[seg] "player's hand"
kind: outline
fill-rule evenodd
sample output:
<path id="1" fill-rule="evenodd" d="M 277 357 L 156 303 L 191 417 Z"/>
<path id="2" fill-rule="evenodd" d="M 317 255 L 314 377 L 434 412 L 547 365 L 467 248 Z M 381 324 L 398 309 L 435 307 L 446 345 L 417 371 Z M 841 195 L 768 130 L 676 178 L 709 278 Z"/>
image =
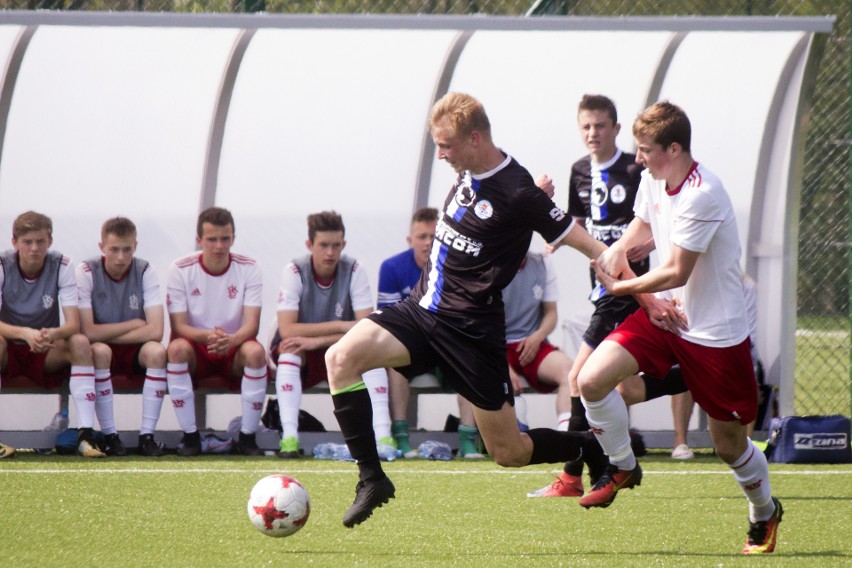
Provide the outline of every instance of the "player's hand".
<path id="1" fill-rule="evenodd" d="M 517 350 L 519 354 L 519 362 L 521 366 L 525 366 L 533 362 L 540 348 L 543 338 L 539 338 L 538 334 L 534 334 L 520 341 L 517 346 Z"/>
<path id="2" fill-rule="evenodd" d="M 616 279 L 620 278 L 626 274 L 630 274 L 629 264 L 625 253 L 615 245 L 606 249 L 593 263 L 593 268 L 597 264 L 600 270 Z M 599 280 L 602 284 L 604 282 Z"/>
<path id="3" fill-rule="evenodd" d="M 626 251 L 626 256 L 629 261 L 634 263 L 644 261 L 655 248 L 655 243 L 653 239 L 650 239 L 642 244 L 631 248 Z"/>
<path id="4" fill-rule="evenodd" d="M 509 373 L 511 384 L 512 382 L 513 394 L 516 396 L 521 394 L 522 390 L 522 385 L 518 373 L 509 365 Z"/>
<path id="5" fill-rule="evenodd" d="M 618 293 L 617 286 L 619 280 L 613 277 L 601 268 L 600 262 L 592 259 L 591 263 L 595 273 L 597 281 L 606 289 L 607 293 L 613 296 L 623 295 Z"/>
<path id="6" fill-rule="evenodd" d="M 27 328 L 24 333 L 24 339 L 27 343 L 31 351 L 35 353 L 42 353 L 47 351 L 53 347 L 53 341 L 49 329 L 43 328 L 38 330 Z"/>
<path id="7" fill-rule="evenodd" d="M 551 178 L 546 174 L 542 174 L 536 178 L 535 182 L 536 186 L 540 188 L 546 195 L 552 199 L 555 193 L 555 187 Z"/>
<path id="8" fill-rule="evenodd" d="M 233 336 L 227 334 L 222 328 L 216 327 L 208 338 L 208 351 L 217 355 L 226 355 L 233 346 Z"/>
<path id="9" fill-rule="evenodd" d="M 650 322 L 656 327 L 680 336 L 682 331 L 688 331 L 688 322 L 686 317 L 682 310 L 678 299 L 674 299 L 670 301 L 657 298 L 652 294 L 642 295 L 640 303 L 647 314 Z"/>
<path id="10" fill-rule="evenodd" d="M 312 351 L 322 347 L 321 340 L 315 337 L 305 337 L 297 336 L 283 339 L 281 343 L 281 349 L 287 352 L 298 354 L 308 351 Z"/>

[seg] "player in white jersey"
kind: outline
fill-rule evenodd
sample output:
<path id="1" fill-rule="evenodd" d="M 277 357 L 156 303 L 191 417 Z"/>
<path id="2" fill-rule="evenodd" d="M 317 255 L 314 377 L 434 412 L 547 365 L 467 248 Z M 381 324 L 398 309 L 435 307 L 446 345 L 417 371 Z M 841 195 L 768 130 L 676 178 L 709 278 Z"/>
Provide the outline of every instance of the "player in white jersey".
<path id="1" fill-rule="evenodd" d="M 277 354 L 276 389 L 282 426 L 282 436 L 278 456 L 286 459 L 299 457 L 298 420 L 302 391 L 328 379 L 324 353 L 347 331 L 373 311 L 373 304 L 366 273 L 355 260 L 341 254 L 345 246 L 345 229 L 341 216 L 333 210 L 308 215 L 308 239 L 305 246 L 311 253 L 289 263 L 283 269 L 277 309 L 278 328 L 271 342 L 270 354 Z M 373 408 L 373 424 L 378 442 L 396 448 L 391 432 L 391 424 L 388 399 L 388 377 L 384 368 L 365 371 L 363 379 L 368 388 Z"/>
<path id="2" fill-rule="evenodd" d="M 97 391 L 96 411 L 105 439 L 103 449 L 109 455 L 127 455 L 123 444 L 117 434 L 112 409 L 113 376 L 123 375 L 129 386 L 142 389 L 143 407 L 138 446 L 140 455 L 155 457 L 163 455 L 162 447 L 153 439 L 166 391 L 166 350 L 162 343 L 164 327 L 164 310 L 157 273 L 151 265 L 135 256 L 137 231 L 134 223 L 124 216 L 108 219 L 102 226 L 100 248 L 102 254 L 77 266 L 77 279 L 81 328 L 92 344 Z"/>
<path id="3" fill-rule="evenodd" d="M 578 383 L 590 424 L 613 465 L 579 502 L 584 507 L 608 507 L 620 489 L 638 486 L 643 475 L 631 450 L 626 405 L 614 387 L 625 378 L 641 371 L 653 376 L 664 376 L 674 364 L 680 364 L 683 379 L 698 404 L 706 411 L 716 454 L 730 467 L 748 501 L 750 525 L 744 554 L 772 553 L 783 512 L 780 502 L 772 496 L 766 456 L 748 439 L 746 425 L 755 419 L 758 407 L 757 388 L 751 360 L 748 323 L 739 262 L 741 253 L 734 212 L 729 197 L 717 176 L 693 160 L 690 150 L 691 126 L 683 109 L 664 101 L 645 109 L 634 122 L 633 133 L 637 143 L 637 161 L 645 166 L 635 207 L 636 216 L 623 236 L 594 263 L 598 280 L 614 295 L 655 292 L 672 301 L 669 313 L 651 320 L 642 309 L 627 318 L 592 354 L 581 371 Z M 640 277 L 630 278 L 625 251 L 653 236 L 661 264 Z"/>
<path id="4" fill-rule="evenodd" d="M 93 438 L 95 415 L 95 376 L 91 350 L 88 339 L 79 332 L 79 319 L 77 292 L 73 265 L 70 259 L 49 249 L 52 243 L 52 221 L 48 216 L 31 211 L 18 215 L 13 224 L 13 249 L 2 254 L 0 276 L 0 369 L 5 376 L 15 377 L 25 375 L 38 384 L 50 388 L 60 386 L 50 375 L 65 369 L 70 364 L 69 391 L 78 413 L 78 452 L 85 457 L 105 457 L 97 447 Z M 4 457 L 15 453 L 9 447 L 5 447 Z M 64 321 L 60 322 L 60 306 Z"/>
<path id="5" fill-rule="evenodd" d="M 234 219 L 228 210 L 212 206 L 201 213 L 197 223 L 197 242 L 201 250 L 176 260 L 169 269 L 167 302 L 173 338 L 168 347 L 167 381 L 171 400 L 184 435 L 178 450 L 179 455 L 190 456 L 201 454 L 201 444 L 195 418 L 194 385 L 201 379 L 216 375 L 227 377 L 229 389 L 241 391 L 242 409 L 241 429 L 235 449 L 245 455 L 263 455 L 255 440 L 265 399 L 268 374 L 264 348 L 256 341 L 262 303 L 262 272 L 254 259 L 231 252 L 235 234 Z"/>

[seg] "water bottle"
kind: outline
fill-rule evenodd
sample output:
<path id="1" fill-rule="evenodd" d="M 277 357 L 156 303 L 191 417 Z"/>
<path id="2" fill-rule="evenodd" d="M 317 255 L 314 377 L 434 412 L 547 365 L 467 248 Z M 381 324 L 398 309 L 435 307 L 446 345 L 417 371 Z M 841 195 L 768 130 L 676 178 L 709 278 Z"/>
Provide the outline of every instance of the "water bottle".
<path id="1" fill-rule="evenodd" d="M 529 431 L 529 428 L 527 420 L 527 411 L 526 400 L 521 396 L 519 395 L 515 397 L 515 410 L 518 427 L 521 432 L 525 432 Z"/>
<path id="2" fill-rule="evenodd" d="M 60 432 L 65 431 L 69 425 L 68 409 L 63 409 L 54 415 L 49 425 L 44 428 L 43 431 L 51 431 Z"/>
<path id="3" fill-rule="evenodd" d="M 334 444 L 330 443 L 321 443 L 314 446 L 312 453 L 315 459 L 325 459 L 329 460 L 334 459 Z"/>
<path id="4" fill-rule="evenodd" d="M 46 432 L 56 432 L 57 434 L 68 429 L 69 424 L 68 409 L 63 409 L 54 415 L 51 422 L 42 430 Z M 35 450 L 37 454 L 50 454 L 53 448 L 37 448 Z"/>
<path id="5" fill-rule="evenodd" d="M 450 461 L 452 458 L 452 450 L 449 445 L 441 442 L 431 440 L 427 440 L 418 446 L 418 451 L 421 457 L 426 459 L 442 461 Z"/>
<path id="6" fill-rule="evenodd" d="M 394 461 L 397 457 L 397 450 L 392 446 L 385 444 L 377 443 L 377 449 L 380 460 L 387 461 Z"/>

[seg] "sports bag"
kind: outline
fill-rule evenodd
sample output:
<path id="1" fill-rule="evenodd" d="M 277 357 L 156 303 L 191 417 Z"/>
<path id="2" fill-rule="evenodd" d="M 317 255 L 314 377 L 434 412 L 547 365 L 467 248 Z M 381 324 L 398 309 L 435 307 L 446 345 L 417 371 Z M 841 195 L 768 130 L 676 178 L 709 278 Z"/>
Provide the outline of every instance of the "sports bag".
<path id="1" fill-rule="evenodd" d="M 852 463 L 852 450 L 849 445 L 850 435 L 850 419 L 841 415 L 830 416 L 791 416 L 771 419 L 768 444 L 766 452 L 770 462 L 777 463 Z"/>

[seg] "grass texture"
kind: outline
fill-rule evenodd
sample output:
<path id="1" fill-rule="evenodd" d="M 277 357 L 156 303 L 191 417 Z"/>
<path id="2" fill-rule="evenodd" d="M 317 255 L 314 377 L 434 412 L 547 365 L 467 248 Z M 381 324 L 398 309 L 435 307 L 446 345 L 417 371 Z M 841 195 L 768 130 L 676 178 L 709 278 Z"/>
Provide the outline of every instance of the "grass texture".
<path id="1" fill-rule="evenodd" d="M 551 465 L 508 470 L 489 462 L 398 460 L 385 466 L 397 489 L 397 497 L 354 530 L 342 527 L 341 517 L 352 501 L 357 478 L 355 464 L 308 459 L 286 462 L 273 457 L 205 456 L 193 459 L 170 456 L 157 459 L 135 457 L 88 460 L 72 456 L 45 456 L 21 452 L 18 457 L 0 461 L 0 521 L 1 565 L 12 567 L 156 567 L 367 566 L 371 567 L 464 566 L 493 568 L 499 566 L 852 566 L 852 465 L 771 465 L 773 492 L 783 503 L 785 511 L 775 554 L 758 558 L 740 555 L 747 531 L 747 504 L 728 469 L 707 452 L 688 463 L 671 461 L 667 453 L 652 453 L 640 460 L 646 473 L 641 487 L 621 493 L 609 509 L 583 510 L 573 498 L 528 499 L 525 493 L 551 482 Z M 310 491 L 312 510 L 307 526 L 291 537 L 276 539 L 261 535 L 249 522 L 245 509 L 249 491 L 258 479 L 271 473 L 286 473 L 299 479 Z"/>

